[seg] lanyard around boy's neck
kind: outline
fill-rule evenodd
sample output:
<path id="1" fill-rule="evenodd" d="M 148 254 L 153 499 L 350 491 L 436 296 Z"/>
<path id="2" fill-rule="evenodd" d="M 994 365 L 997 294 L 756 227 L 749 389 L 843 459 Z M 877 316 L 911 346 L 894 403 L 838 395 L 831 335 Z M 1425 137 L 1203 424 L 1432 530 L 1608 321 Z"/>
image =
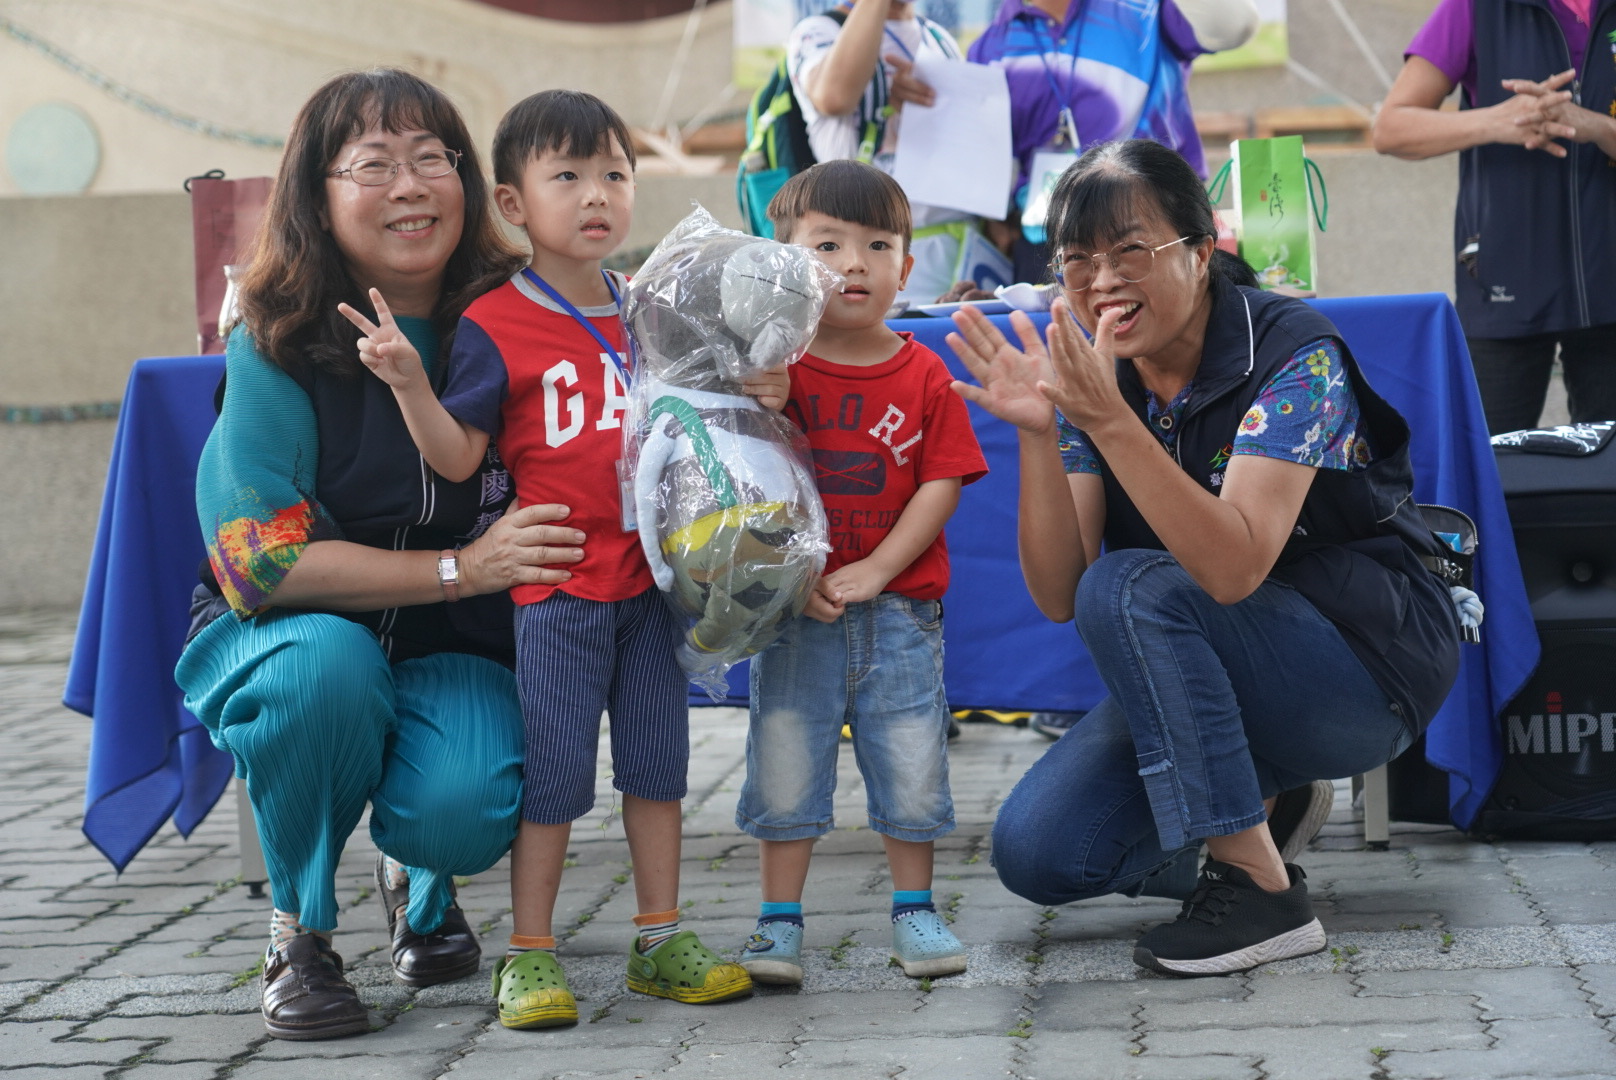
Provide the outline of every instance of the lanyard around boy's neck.
<path id="1" fill-rule="evenodd" d="M 606 338 L 588 317 L 584 316 L 577 308 L 529 267 L 524 267 L 521 272 L 527 280 L 540 290 L 570 316 L 596 340 L 610 357 L 617 368 L 626 389 L 631 383 L 631 373 L 619 352 Z M 619 310 L 622 304 L 621 298 L 609 273 L 602 269 L 602 276 Z"/>

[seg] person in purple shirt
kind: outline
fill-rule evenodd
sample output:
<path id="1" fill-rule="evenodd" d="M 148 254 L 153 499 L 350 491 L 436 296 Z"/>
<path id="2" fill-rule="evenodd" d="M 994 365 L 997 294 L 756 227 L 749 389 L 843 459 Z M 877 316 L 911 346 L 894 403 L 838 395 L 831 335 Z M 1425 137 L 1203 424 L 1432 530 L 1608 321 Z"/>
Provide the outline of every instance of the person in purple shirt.
<path id="1" fill-rule="evenodd" d="M 1003 237 L 1012 238 L 1017 281 L 1045 281 L 1049 257 L 1036 195 L 1028 212 L 1028 181 L 1041 186 L 1087 147 L 1118 139 L 1149 137 L 1179 152 L 1200 173 L 1205 174 L 1204 159 L 1187 92 L 1190 62 L 1199 54 L 1237 47 L 1255 32 L 1258 16 L 1253 0 L 1168 0 L 1142 4 L 1134 0 L 1004 0 L 993 23 L 968 49 L 969 60 L 1004 68 L 1011 99 L 1012 144 L 1019 168 L 1015 198 Z"/>
<path id="2" fill-rule="evenodd" d="M 1538 424 L 1556 354 L 1563 365 L 1572 421 L 1616 418 L 1616 302 L 1606 298 L 1616 231 L 1609 209 L 1616 200 L 1616 37 L 1616 7 L 1611 0 L 1441 0 L 1406 50 L 1404 67 L 1381 107 L 1372 134 L 1379 152 L 1412 160 L 1460 152 L 1461 178 L 1455 230 L 1456 298 L 1491 433 L 1529 428 Z M 1462 89 L 1462 109 L 1443 112 L 1440 105 L 1456 86 Z"/>

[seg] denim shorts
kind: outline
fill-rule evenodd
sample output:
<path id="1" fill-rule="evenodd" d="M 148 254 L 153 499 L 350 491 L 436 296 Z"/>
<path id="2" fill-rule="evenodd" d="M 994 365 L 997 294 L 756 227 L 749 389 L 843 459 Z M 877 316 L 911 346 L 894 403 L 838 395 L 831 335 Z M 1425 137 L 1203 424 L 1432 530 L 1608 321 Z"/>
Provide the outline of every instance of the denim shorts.
<path id="1" fill-rule="evenodd" d="M 751 665 L 751 716 L 747 747 L 747 773 L 737 812 L 737 827 L 756 838 L 785 841 L 819 836 L 833 828 L 833 796 L 836 786 L 840 728 L 850 723 L 856 760 L 865 784 L 871 829 L 904 841 L 929 842 L 955 828 L 948 782 L 947 741 L 949 718 L 943 686 L 941 603 L 885 592 L 873 600 L 848 605 L 845 614 L 831 625 L 800 616 Z"/>

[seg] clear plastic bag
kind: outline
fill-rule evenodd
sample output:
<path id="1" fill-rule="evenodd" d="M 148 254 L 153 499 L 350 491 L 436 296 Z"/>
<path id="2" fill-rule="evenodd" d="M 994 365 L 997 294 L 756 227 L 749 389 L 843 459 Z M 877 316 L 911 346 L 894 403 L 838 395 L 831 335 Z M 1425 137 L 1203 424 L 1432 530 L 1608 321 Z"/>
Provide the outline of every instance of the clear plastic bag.
<path id="1" fill-rule="evenodd" d="M 725 229 L 699 206 L 661 242 L 629 285 L 624 315 L 635 356 L 624 451 L 641 542 L 659 587 L 688 625 L 677 656 L 688 676 L 717 700 L 724 698 L 728 669 L 772 643 L 786 623 L 801 614 L 830 549 L 825 514 L 817 492 L 806 438 L 789 420 L 741 391 L 741 379 L 796 361 L 807 350 L 828 296 L 840 280 L 811 251 Z"/>

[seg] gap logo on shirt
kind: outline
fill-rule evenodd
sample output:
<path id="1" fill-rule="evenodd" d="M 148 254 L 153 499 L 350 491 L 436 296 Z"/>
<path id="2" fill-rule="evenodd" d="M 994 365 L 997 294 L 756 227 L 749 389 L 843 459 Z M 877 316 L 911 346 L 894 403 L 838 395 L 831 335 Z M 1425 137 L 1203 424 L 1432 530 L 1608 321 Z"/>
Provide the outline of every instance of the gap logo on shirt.
<path id="1" fill-rule="evenodd" d="M 578 385 L 581 376 L 576 365 L 570 360 L 560 360 L 545 370 L 541 377 L 546 445 L 553 448 L 565 445 L 580 434 L 586 422 L 585 409 L 586 394 L 581 390 L 567 392 Z M 622 416 L 628 405 L 626 389 L 615 364 L 609 354 L 601 353 L 598 357 L 601 369 L 602 401 L 600 412 L 594 423 L 594 431 L 619 429 Z"/>

